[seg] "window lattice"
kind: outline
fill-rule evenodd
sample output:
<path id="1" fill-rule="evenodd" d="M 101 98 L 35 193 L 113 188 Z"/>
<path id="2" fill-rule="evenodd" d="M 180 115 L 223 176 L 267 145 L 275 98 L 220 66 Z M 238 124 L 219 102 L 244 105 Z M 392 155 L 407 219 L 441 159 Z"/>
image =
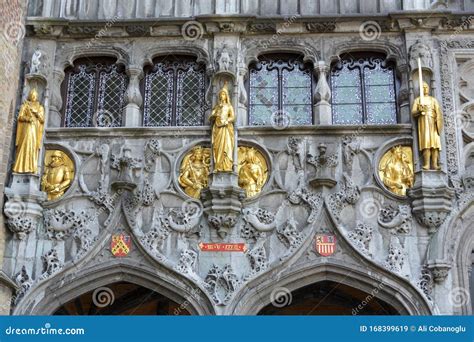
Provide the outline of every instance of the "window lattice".
<path id="1" fill-rule="evenodd" d="M 188 61 L 177 62 L 163 61 L 165 62 L 155 64 L 151 71 L 146 74 L 145 79 L 144 114 L 144 126 L 198 126 L 204 124 L 204 116 L 206 108 L 205 97 L 205 72 L 204 68 L 194 62 L 186 62 Z"/>
<path id="2" fill-rule="evenodd" d="M 116 66 L 113 66 L 110 72 L 104 71 L 100 72 L 99 81 L 99 94 L 98 109 L 96 119 L 97 126 L 102 127 L 117 127 L 122 125 L 122 112 L 124 104 L 124 96 L 126 89 L 127 81 L 126 76 L 122 73 L 118 72 Z"/>
<path id="3" fill-rule="evenodd" d="M 397 122 L 396 89 L 396 81 L 393 67 L 386 64 L 382 58 L 374 57 L 370 58 L 348 58 L 343 60 L 332 68 L 331 73 L 332 103 L 333 124 L 360 124 L 364 123 L 373 124 L 392 124 Z"/>
<path id="4" fill-rule="evenodd" d="M 291 125 L 312 125 L 312 87 L 313 79 L 310 70 L 304 66 L 303 62 L 296 60 L 280 60 L 262 61 L 258 62 L 250 71 L 249 90 L 250 90 L 249 105 L 249 125 L 270 125 L 281 115 L 287 116 Z"/>
<path id="5" fill-rule="evenodd" d="M 66 120 L 65 122 L 67 127 L 85 127 L 89 126 L 92 118 L 94 102 L 93 103 L 95 89 L 96 77 L 95 73 L 87 73 L 85 64 L 79 67 L 79 73 L 70 76 L 68 84 L 66 110 Z"/>
<path id="6" fill-rule="evenodd" d="M 125 74 L 115 64 L 91 63 L 79 63 L 76 68 L 68 72 L 68 79 L 66 93 L 66 104 L 64 112 L 64 125 L 67 127 L 89 127 L 93 126 L 104 127 L 116 127 L 122 125 L 122 115 L 124 103 L 124 97 L 128 80 Z"/>

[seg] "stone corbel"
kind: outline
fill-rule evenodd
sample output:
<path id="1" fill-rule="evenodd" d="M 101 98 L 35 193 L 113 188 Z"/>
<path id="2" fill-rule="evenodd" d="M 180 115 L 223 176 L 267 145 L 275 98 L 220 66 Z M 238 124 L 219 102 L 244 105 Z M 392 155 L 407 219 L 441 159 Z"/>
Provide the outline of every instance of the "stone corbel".
<path id="1" fill-rule="evenodd" d="M 439 284 L 444 282 L 452 266 L 451 264 L 445 261 L 441 260 L 434 260 L 428 262 L 427 266 L 431 273 L 434 281 L 435 283 Z"/>
<path id="2" fill-rule="evenodd" d="M 129 77 L 129 83 L 126 91 L 125 98 L 127 103 L 124 110 L 124 126 L 129 127 L 136 127 L 141 126 L 141 115 L 140 108 L 143 102 L 142 96 L 140 90 L 140 81 L 143 77 L 143 72 L 141 67 L 135 66 L 129 66 L 127 69 L 127 73 Z"/>
<path id="3" fill-rule="evenodd" d="M 318 80 L 313 97 L 314 108 L 313 112 L 315 124 L 332 124 L 332 118 L 330 101 L 331 97 L 331 91 L 329 85 L 327 81 L 327 74 L 329 71 L 329 66 L 323 61 L 319 61 L 317 66 L 315 66 L 315 70 L 318 76 Z"/>
<path id="4" fill-rule="evenodd" d="M 228 172 L 230 173 L 215 173 L 211 174 L 209 188 L 204 190 L 200 197 L 203 199 L 204 212 L 207 213 L 209 226 L 217 231 L 217 235 L 223 239 L 229 234 L 237 222 L 237 218 L 241 213 L 242 205 L 241 201 L 245 198 L 245 193 L 243 189 L 238 186 L 237 179 L 237 174 Z"/>
<path id="5" fill-rule="evenodd" d="M 443 223 L 453 208 L 452 203 L 454 195 L 454 190 L 447 185 L 446 180 L 446 176 L 443 172 L 428 170 L 415 172 L 415 185 L 408 191 L 408 195 L 412 200 L 412 211 L 420 224 L 428 228 L 429 234 L 434 234 Z"/>
<path id="6" fill-rule="evenodd" d="M 8 199 L 4 207 L 4 212 L 7 218 L 7 225 L 14 234 L 17 239 L 24 240 L 30 233 L 36 229 L 42 220 L 43 214 L 43 209 L 41 205 L 46 199 L 46 194 L 38 190 L 40 179 L 39 175 L 25 174 L 13 174 L 13 179 L 11 187 L 5 189 L 5 193 Z"/>

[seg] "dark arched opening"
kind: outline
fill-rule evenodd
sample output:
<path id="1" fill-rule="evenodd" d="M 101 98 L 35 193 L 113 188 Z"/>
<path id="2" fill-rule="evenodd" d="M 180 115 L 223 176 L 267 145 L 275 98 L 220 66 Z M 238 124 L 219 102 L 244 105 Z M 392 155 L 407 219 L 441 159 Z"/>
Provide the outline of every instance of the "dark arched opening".
<path id="1" fill-rule="evenodd" d="M 54 315 L 188 315 L 190 314 L 186 307 L 186 303 L 179 304 L 161 294 L 142 286 L 127 282 L 117 282 L 88 292 L 73 299 L 63 305 L 55 311 Z"/>
<path id="2" fill-rule="evenodd" d="M 300 288 L 292 292 L 291 294 L 276 290 L 273 292 L 276 298 L 272 298 L 273 302 L 262 309 L 258 314 L 261 315 L 397 315 L 399 314 L 394 307 L 378 298 L 377 295 L 383 287 L 382 283 L 379 288 L 374 288 L 370 294 L 346 285 L 330 281 L 324 281 Z M 281 297 L 278 293 L 283 294 Z"/>

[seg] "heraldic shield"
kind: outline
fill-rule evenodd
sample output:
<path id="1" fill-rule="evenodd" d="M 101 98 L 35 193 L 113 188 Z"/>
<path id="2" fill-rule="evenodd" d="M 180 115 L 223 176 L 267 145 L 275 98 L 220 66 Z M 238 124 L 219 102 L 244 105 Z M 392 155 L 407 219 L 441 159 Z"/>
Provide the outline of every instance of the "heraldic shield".
<path id="1" fill-rule="evenodd" d="M 131 238 L 129 235 L 119 234 L 117 235 L 113 235 L 112 237 L 111 246 L 111 250 L 112 254 L 116 257 L 124 257 L 128 255 L 130 251 L 131 245 Z"/>
<path id="2" fill-rule="evenodd" d="M 332 255 L 335 251 L 336 245 L 336 236 L 331 234 L 323 234 L 319 235 L 316 235 L 316 249 L 321 256 L 328 256 Z"/>

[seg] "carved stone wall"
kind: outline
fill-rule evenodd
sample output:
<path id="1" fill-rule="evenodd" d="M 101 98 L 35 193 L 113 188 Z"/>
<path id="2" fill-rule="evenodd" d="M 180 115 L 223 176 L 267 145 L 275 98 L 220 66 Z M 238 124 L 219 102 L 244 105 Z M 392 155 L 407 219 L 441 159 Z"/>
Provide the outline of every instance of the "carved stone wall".
<path id="1" fill-rule="evenodd" d="M 259 6 L 260 14 L 293 14 L 295 2 L 281 2 L 276 10 L 270 2 L 227 2 L 227 8 L 213 8 L 206 2 L 199 2 L 200 7 L 187 8 L 178 1 L 169 7 L 136 6 L 140 1 L 114 2 L 117 6 L 95 9 L 81 1 L 45 2 L 27 23 L 30 34 L 24 52 L 26 63 L 39 48 L 46 58 L 33 69 L 43 75 L 51 95 L 44 145 L 65 151 L 74 162 L 76 172 L 71 186 L 60 200 L 41 203 L 41 218 L 22 217 L 9 220 L 10 235 L 3 270 L 18 286 L 13 313 L 53 313 L 56 305 L 45 294 L 52 291 L 65 300 L 104 284 L 121 268 L 121 279 L 136 276 L 135 282 L 161 289 L 180 302 L 198 292 L 200 300 L 192 300 L 195 314 L 257 314 L 263 302 L 271 303 L 271 286 L 283 285 L 294 291 L 311 279 L 319 282 L 318 273 L 370 293 L 369 285 L 386 284 L 379 296 L 405 314 L 450 314 L 459 312 L 449 297 L 457 287 L 467 288 L 466 280 L 452 273 L 454 256 L 468 248 L 453 239 L 468 231 L 468 225 L 458 216 L 472 207 L 472 187 L 471 128 L 455 112 L 471 113 L 472 80 L 468 76 L 474 52 L 470 25 L 462 26 L 463 36 L 454 34 L 463 17 L 447 13 L 380 16 L 369 23 L 376 29 L 374 38 L 364 27 L 368 22 L 343 16 L 336 21 L 308 17 L 291 20 L 283 18 L 269 22 L 257 17 L 244 21 L 224 16 L 208 17 L 199 21 L 179 19 L 201 13 L 245 13 L 251 5 Z M 248 199 L 240 189 L 232 187 L 232 177 L 212 176 L 222 188 L 212 188 L 199 199 L 189 197 L 178 184 L 179 169 L 184 156 L 196 145 L 210 146 L 210 127 L 141 127 L 142 103 L 140 88 L 143 67 L 156 56 L 170 53 L 192 55 L 205 64 L 210 83 L 205 99 L 212 105 L 220 80 L 231 79 L 231 96 L 237 115 L 238 145 L 257 148 L 268 163 L 268 178 L 259 195 Z M 452 200 L 453 211 L 431 222 L 429 207 L 418 204 L 414 212 L 411 198 L 390 193 L 377 176 L 381 155 L 395 145 L 412 145 L 417 156 L 413 122 L 408 107 L 416 94 L 409 55 L 428 49 L 425 60 L 435 93 L 443 107 L 445 126 L 441 160 L 443 171 L 436 175 L 443 186 L 439 195 Z M 400 123 L 381 126 L 363 124 L 354 126 L 332 125 L 328 70 L 341 53 L 361 50 L 382 52 L 395 63 L 400 82 Z M 265 52 L 292 52 L 300 54 L 319 78 L 312 98 L 314 126 L 256 127 L 247 125 L 248 96 L 245 84 L 249 65 Z M 128 85 L 123 128 L 60 128 L 60 110 L 63 104 L 60 91 L 65 69 L 79 57 L 111 56 L 124 65 L 132 80 Z M 373 13 L 400 10 L 403 1 L 374 1 L 369 5 L 351 6 L 344 1 L 333 13 Z M 102 19 L 122 13 L 124 18 L 140 18 L 164 15 L 158 8 L 177 17 L 176 21 L 162 22 L 115 20 L 84 25 L 80 20 L 96 14 Z M 333 234 L 338 244 L 334 254 L 325 258 L 316 251 L 315 235 Z M 115 257 L 111 246 L 112 236 L 130 236 L 130 252 L 124 257 Z M 404 1 L 403 8 L 428 9 L 429 1 Z M 235 251 L 209 251 L 211 243 L 224 243 Z M 233 205 L 226 211 L 210 206 L 227 201 Z M 321 0 L 313 13 L 329 9 Z M 39 16 L 71 20 L 39 20 Z M 470 312 L 469 302 L 465 302 L 462 312 Z M 257 292 L 268 293 L 268 298 L 258 297 Z M 423 40 L 427 48 L 414 45 Z M 346 280 L 340 275 L 352 273 Z"/>
<path id="2" fill-rule="evenodd" d="M 0 27 L 2 27 L 2 33 L 0 36 L 0 91 L 2 95 L 0 99 L 0 191 L 0 207 L 3 208 L 4 198 L 3 194 L 10 170 L 11 156 L 13 131 L 16 126 L 14 118 L 17 109 L 19 77 L 21 68 L 21 55 L 23 43 L 23 38 L 25 33 L 24 22 L 26 14 L 25 1 L 15 0 L 2 4 L 0 11 Z M 0 314 L 7 314 L 10 310 L 10 299 L 13 283 L 0 273 Z M 5 248 L 6 241 L 9 237 L 6 221 L 3 215 L 0 215 L 0 262 L 2 262 Z"/>

